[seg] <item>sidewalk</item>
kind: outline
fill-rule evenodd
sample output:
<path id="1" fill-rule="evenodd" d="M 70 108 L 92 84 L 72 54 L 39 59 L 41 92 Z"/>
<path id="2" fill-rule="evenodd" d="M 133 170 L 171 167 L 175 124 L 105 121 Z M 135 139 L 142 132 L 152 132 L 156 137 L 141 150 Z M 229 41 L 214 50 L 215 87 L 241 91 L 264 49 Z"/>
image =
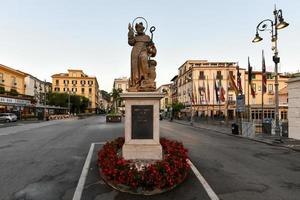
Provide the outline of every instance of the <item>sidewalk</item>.
<path id="1" fill-rule="evenodd" d="M 251 138 L 239 135 L 233 135 L 231 132 L 231 128 L 228 127 L 224 124 L 219 123 L 214 125 L 215 124 L 210 124 L 204 121 L 202 122 L 193 122 L 193 127 L 210 130 L 213 131 L 220 133 L 243 138 L 255 141 L 260 142 L 271 145 L 283 147 L 293 149 L 291 150 L 299 151 L 300 153 L 300 140 L 296 140 L 296 139 L 282 137 L 282 143 L 278 142 L 276 142 L 276 136 L 263 134 L 258 134 L 253 138 Z M 185 125 L 191 126 L 189 121 L 179 120 L 173 120 L 173 122 Z"/>

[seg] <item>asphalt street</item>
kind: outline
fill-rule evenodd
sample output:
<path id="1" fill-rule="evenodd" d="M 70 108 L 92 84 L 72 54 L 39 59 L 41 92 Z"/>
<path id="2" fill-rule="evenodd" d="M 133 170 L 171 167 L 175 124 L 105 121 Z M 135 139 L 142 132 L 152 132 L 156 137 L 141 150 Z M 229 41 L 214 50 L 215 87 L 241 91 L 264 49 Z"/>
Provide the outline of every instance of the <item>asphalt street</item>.
<path id="1" fill-rule="evenodd" d="M 103 115 L 79 120 L 70 120 L 46 124 L 39 126 L 35 125 L 30 128 L 25 128 L 8 134 L 2 133 L 4 129 L 0 130 L 0 200 L 71 200 L 88 152 L 92 142 L 103 142 L 123 135 L 123 123 L 116 123 L 106 124 Z M 268 145 L 236 137 L 225 135 L 211 131 L 196 128 L 166 121 L 161 121 L 161 136 L 171 138 L 182 141 L 189 150 L 191 160 L 213 189 L 221 199 L 241 199 L 245 200 L 260 199 L 282 199 L 286 200 L 300 199 L 300 153 L 287 149 Z M 102 195 L 107 199 L 119 199 L 117 193 L 112 195 Z M 196 195 L 198 191 L 185 191 Z"/>

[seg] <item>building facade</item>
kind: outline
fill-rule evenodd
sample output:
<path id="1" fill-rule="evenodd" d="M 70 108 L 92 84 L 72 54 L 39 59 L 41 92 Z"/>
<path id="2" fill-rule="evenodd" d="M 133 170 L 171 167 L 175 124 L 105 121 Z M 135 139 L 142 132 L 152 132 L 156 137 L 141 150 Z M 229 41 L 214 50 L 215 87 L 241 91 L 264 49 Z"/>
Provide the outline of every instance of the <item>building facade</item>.
<path id="1" fill-rule="evenodd" d="M 46 105 L 47 103 L 47 94 L 52 91 L 52 83 L 44 81 L 42 81 L 35 77 L 29 74 L 27 74 L 27 75 L 25 78 L 25 94 L 33 97 L 36 103 L 36 105 Z"/>
<path id="2" fill-rule="evenodd" d="M 67 73 L 61 73 L 52 75 L 52 91 L 55 92 L 74 94 L 84 96 L 89 99 L 88 110 L 86 111 L 95 113 L 99 107 L 98 95 L 99 87 L 97 79 L 95 76 L 89 76 L 85 74 L 82 70 L 69 69 Z"/>
<path id="3" fill-rule="evenodd" d="M 15 90 L 18 94 L 25 94 L 25 78 L 27 75 L 27 74 L 4 65 L 0 64 L 0 87 L 3 88 L 1 91 L 6 92 L 13 92 L 14 94 Z"/>
<path id="4" fill-rule="evenodd" d="M 113 88 L 116 89 L 121 89 L 122 91 L 122 93 L 127 93 L 128 91 L 127 92 L 129 80 L 127 77 L 120 77 L 122 78 L 118 78 L 114 79 Z M 125 101 L 123 100 L 118 102 L 117 103 L 117 110 L 123 112 L 125 112 Z"/>
<path id="5" fill-rule="evenodd" d="M 233 119 L 236 115 L 236 93 L 230 81 L 230 74 L 232 74 L 235 84 L 237 84 L 237 68 L 238 64 L 234 62 L 209 62 L 206 60 L 188 60 L 178 68 L 178 76 L 173 80 L 176 85 L 173 94 L 177 95 L 176 99 L 185 105 L 187 109 L 185 109 L 188 113 L 192 105 L 195 115 L 213 117 L 228 117 L 228 119 Z M 245 111 L 244 118 L 249 113 L 250 119 L 257 120 L 262 119 L 262 97 L 261 93 L 262 83 L 262 77 L 261 72 L 252 72 L 252 84 L 255 91 L 255 97 L 254 99 L 250 93 L 248 102 L 248 72 L 243 68 L 239 68 L 243 93 L 245 96 Z M 275 104 L 274 89 L 275 79 L 272 75 L 272 73 L 267 73 L 267 91 L 264 95 L 264 114 L 265 118 L 271 118 L 275 119 Z M 279 90 L 283 89 L 287 84 L 288 77 L 280 75 L 279 78 Z M 287 104 L 280 106 L 280 117 L 285 118 L 287 110 Z M 215 88 L 222 88 L 223 95 L 220 94 L 220 90 L 216 92 Z M 220 99 L 221 96 L 224 98 Z"/>
<path id="6" fill-rule="evenodd" d="M 165 94 L 164 95 L 164 96 L 160 101 L 160 110 L 166 112 L 167 112 L 170 107 L 171 109 L 172 101 L 172 93 L 171 88 L 172 84 L 163 84 L 165 85 L 161 85 L 158 89 L 157 87 L 157 92 Z"/>
<path id="7" fill-rule="evenodd" d="M 129 79 L 126 77 L 120 77 L 122 78 L 118 78 L 114 79 L 113 89 L 114 88 L 115 89 L 122 89 L 122 93 L 126 93 L 128 88 Z"/>
<path id="8" fill-rule="evenodd" d="M 300 77 L 295 77 L 297 78 L 293 78 L 288 81 L 288 100 L 289 104 L 288 111 L 289 131 L 289 137 L 292 138 L 296 139 L 300 139 L 300 93 Z"/>

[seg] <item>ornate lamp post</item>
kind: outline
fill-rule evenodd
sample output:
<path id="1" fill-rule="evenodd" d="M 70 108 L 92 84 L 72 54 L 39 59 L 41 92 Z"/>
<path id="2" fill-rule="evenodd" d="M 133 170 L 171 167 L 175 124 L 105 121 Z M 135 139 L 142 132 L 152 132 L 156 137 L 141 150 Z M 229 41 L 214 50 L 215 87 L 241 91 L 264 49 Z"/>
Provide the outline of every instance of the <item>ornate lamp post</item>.
<path id="1" fill-rule="evenodd" d="M 256 33 L 255 38 L 251 41 L 254 43 L 259 42 L 263 40 L 264 39 L 260 37 L 259 32 L 260 31 L 268 31 L 271 33 L 272 49 L 274 52 L 273 59 L 274 64 L 275 62 L 275 70 L 274 68 L 275 74 L 275 134 L 280 138 L 279 116 L 279 109 L 278 88 L 278 63 L 280 62 L 280 58 L 278 55 L 277 43 L 278 35 L 278 30 L 287 27 L 289 24 L 283 20 L 282 11 L 281 9 L 277 10 L 275 6 L 274 12 L 273 10 L 274 20 L 268 19 L 266 19 L 262 21 L 257 25 L 256 29 Z"/>

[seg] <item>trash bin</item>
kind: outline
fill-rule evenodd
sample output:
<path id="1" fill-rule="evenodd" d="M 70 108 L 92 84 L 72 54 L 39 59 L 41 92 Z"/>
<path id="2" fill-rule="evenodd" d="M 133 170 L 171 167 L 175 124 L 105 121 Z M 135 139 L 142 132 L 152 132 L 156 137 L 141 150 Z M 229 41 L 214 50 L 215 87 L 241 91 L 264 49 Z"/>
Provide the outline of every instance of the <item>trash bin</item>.
<path id="1" fill-rule="evenodd" d="M 262 126 L 262 133 L 266 134 L 271 135 L 272 131 L 272 119 L 267 118 L 265 119 L 264 120 Z"/>
<path id="2" fill-rule="evenodd" d="M 238 127 L 239 128 L 237 124 L 236 123 L 232 123 L 232 134 L 236 135 L 240 134 L 239 133 Z"/>

